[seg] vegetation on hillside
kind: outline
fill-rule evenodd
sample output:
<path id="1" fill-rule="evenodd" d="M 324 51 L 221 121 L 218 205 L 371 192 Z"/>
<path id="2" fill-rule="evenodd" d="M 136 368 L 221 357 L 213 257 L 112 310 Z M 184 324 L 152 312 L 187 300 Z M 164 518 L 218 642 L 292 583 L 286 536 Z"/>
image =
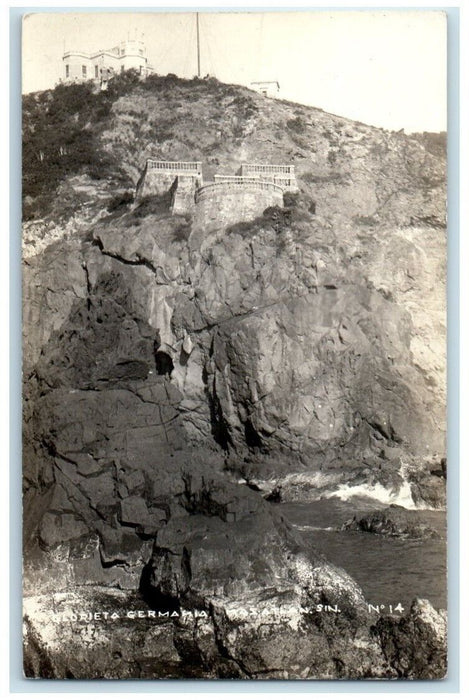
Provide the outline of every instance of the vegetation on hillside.
<path id="1" fill-rule="evenodd" d="M 433 133 L 431 132 L 424 132 L 422 133 L 414 133 L 410 134 L 410 137 L 420 142 L 426 149 L 430 153 L 438 157 L 444 158 L 446 157 L 447 141 L 447 136 L 446 132 Z"/>
<path id="2" fill-rule="evenodd" d="M 53 90 L 25 96 L 23 102 L 23 187 L 24 217 L 28 219 L 45 213 L 60 181 L 67 175 L 81 173 L 85 168 L 92 177 L 99 179 L 109 166 L 109 158 L 102 152 L 96 139 L 96 133 L 90 125 L 99 125 L 108 116 L 111 104 L 110 97 L 104 92 L 94 93 L 92 82 L 67 86 L 59 85 Z"/>
<path id="3" fill-rule="evenodd" d="M 301 191 L 316 202 L 319 214 L 327 201 L 328 216 L 342 218 L 349 214 L 354 224 L 373 225 L 379 218 L 407 223 L 398 216 L 400 209 L 392 206 L 397 192 L 410 193 L 435 201 L 442 196 L 445 179 L 445 134 L 405 134 L 386 131 L 334 116 L 315 108 L 279 100 L 269 100 L 241 86 L 227 85 L 212 78 L 185 80 L 171 74 L 166 76 L 152 75 L 143 81 L 132 69 L 110 80 L 107 91 L 102 91 L 92 82 L 57 86 L 52 90 L 26 95 L 23 106 L 23 211 L 25 220 L 42 218 L 54 223 L 63 223 L 76 214 L 83 219 L 93 218 L 104 209 L 114 216 L 122 215 L 127 209 L 146 158 L 169 160 L 201 160 L 204 164 L 204 178 L 210 180 L 216 172 L 234 173 L 243 159 L 274 163 L 295 162 Z M 144 216 L 147 208 L 141 207 L 137 216 Z M 308 204 L 309 213 L 314 213 L 316 207 Z M 370 191 L 369 177 L 374 184 Z"/>
<path id="4" fill-rule="evenodd" d="M 25 220 L 43 216 L 49 211 L 59 184 L 65 177 L 84 174 L 97 181 L 109 178 L 121 189 L 134 188 L 117 155 L 106 149 L 100 137 L 108 126 L 112 108 L 118 99 L 133 93 L 143 96 L 150 94 L 155 94 L 177 107 L 181 100 L 187 102 L 199 100 L 210 92 L 222 96 L 232 96 L 242 117 L 247 118 L 254 107 L 249 99 L 239 94 L 233 86 L 223 84 L 214 79 L 206 80 L 197 79 L 183 80 L 172 74 L 166 76 L 152 75 L 142 82 L 136 71 L 131 69 L 116 76 L 111 80 L 106 91 L 101 91 L 92 81 L 76 84 L 59 84 L 54 89 L 25 95 L 23 101 L 23 214 Z M 157 119 L 152 137 L 157 142 L 173 137 L 177 125 L 173 113 L 168 120 Z M 141 115 L 136 110 L 135 115 L 129 114 L 137 118 Z"/>

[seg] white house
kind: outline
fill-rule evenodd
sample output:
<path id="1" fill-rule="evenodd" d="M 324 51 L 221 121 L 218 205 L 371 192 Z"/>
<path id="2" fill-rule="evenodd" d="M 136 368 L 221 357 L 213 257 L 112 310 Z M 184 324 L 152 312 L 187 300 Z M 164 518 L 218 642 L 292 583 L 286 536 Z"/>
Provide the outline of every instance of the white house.
<path id="1" fill-rule="evenodd" d="M 263 95 L 269 97 L 277 97 L 279 92 L 280 88 L 278 81 L 259 81 L 257 82 L 251 82 L 251 87 Z"/>
<path id="2" fill-rule="evenodd" d="M 145 77 L 153 72 L 153 68 L 148 63 L 146 48 L 143 42 L 138 40 L 127 40 L 110 49 L 101 49 L 92 53 L 80 51 L 66 51 L 63 55 L 63 82 L 79 82 L 89 80 L 96 80 L 105 83 L 112 75 L 132 68 L 137 70 L 141 76 Z"/>

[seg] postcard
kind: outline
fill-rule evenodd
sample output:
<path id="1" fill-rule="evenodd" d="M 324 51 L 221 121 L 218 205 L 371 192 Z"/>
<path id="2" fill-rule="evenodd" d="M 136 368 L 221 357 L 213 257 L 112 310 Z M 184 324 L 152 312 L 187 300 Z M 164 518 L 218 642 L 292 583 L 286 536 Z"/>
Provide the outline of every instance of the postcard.
<path id="1" fill-rule="evenodd" d="M 23 17 L 23 447 L 24 675 L 32 679 L 440 679 L 446 676 L 446 14 L 431 10 L 316 11 L 248 12 L 37 12 Z"/>

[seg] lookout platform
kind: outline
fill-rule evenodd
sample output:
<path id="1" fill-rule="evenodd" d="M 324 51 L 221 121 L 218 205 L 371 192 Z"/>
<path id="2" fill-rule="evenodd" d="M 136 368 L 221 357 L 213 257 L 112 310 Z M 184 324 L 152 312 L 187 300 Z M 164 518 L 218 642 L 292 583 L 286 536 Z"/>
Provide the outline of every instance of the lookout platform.
<path id="1" fill-rule="evenodd" d="M 171 193 L 171 213 L 176 214 L 193 214 L 195 226 L 229 225 L 242 221 L 248 221 L 259 216 L 270 206 L 283 206 L 283 194 L 288 191 L 299 191 L 293 165 L 257 164 L 242 164 L 237 174 L 215 174 L 213 182 L 204 182 L 203 175 L 202 162 L 147 160 L 144 169 L 137 185 L 135 199 L 140 200 L 144 197 Z"/>

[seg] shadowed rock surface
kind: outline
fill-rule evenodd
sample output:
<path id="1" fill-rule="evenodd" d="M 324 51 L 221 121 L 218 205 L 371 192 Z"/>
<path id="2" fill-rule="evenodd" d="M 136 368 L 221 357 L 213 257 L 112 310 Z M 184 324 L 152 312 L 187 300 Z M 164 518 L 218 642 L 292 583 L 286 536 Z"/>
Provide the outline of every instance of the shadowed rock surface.
<path id="1" fill-rule="evenodd" d="M 421 678 L 423 673 L 428 674 L 427 678 L 443 678 L 446 673 L 446 611 L 435 611 L 426 600 L 415 600 L 412 606 L 409 615 L 398 621 L 387 618 L 380 619 L 376 627 L 385 656 L 400 677 L 413 678 Z"/>
<path id="2" fill-rule="evenodd" d="M 411 503 L 444 506 L 445 479 L 434 471 L 444 454 L 445 162 L 416 138 L 374 128 L 293 103 L 271 101 L 247 90 L 211 81 L 167 81 L 157 76 L 144 84 L 120 79 L 106 97 L 86 95 L 88 107 L 98 97 L 104 116 L 82 126 L 94 144 L 95 164 L 63 167 L 53 199 L 44 192 L 28 195 L 24 255 L 24 513 L 27 676 L 58 677 L 171 677 L 175 676 L 261 678 L 441 677 L 444 671 L 440 618 L 417 606 L 407 619 L 375 621 L 353 579 L 318 556 L 306 554 L 301 538 L 262 496 L 274 492 L 284 501 L 353 487 L 406 496 Z M 132 210 L 124 193 L 136 185 L 141 167 L 149 155 L 168 160 L 204 160 L 209 170 L 232 172 L 241 161 L 295 163 L 300 192 L 253 221 L 193 231 L 190 217 L 170 216 L 165 199 L 148 199 Z M 139 589 L 138 606 L 200 609 L 207 615 L 193 620 L 102 623 L 92 620 L 85 635 L 79 626 L 43 621 L 49 609 L 127 609 Z M 62 99 L 64 132 L 69 118 L 80 124 L 80 102 L 67 111 L 69 97 L 82 88 L 72 87 L 25 98 L 25 142 L 39 138 L 38 119 Z M 418 655 L 410 638 L 416 628 L 425 640 Z M 36 163 L 24 166 L 32 181 L 42 175 Z M 341 613 L 316 611 L 316 605 L 339 606 Z M 266 621 L 242 611 L 266 609 Z M 280 606 L 289 604 L 297 612 L 281 615 Z"/>
<path id="3" fill-rule="evenodd" d="M 424 538 L 430 538 L 439 537 L 438 532 L 424 523 L 418 511 L 413 511 L 407 510 L 398 506 L 393 505 L 386 509 L 381 511 L 375 511 L 360 517 L 355 516 L 343 525 L 342 530 L 355 530 L 388 536 L 397 537 Z"/>

